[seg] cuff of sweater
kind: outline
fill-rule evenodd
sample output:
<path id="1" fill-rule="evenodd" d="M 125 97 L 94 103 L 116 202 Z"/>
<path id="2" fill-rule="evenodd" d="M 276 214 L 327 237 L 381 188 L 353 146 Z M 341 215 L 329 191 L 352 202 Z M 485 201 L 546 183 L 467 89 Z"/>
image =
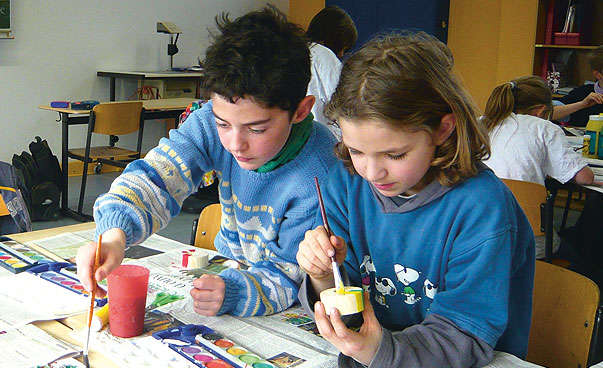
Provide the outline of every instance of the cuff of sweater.
<path id="1" fill-rule="evenodd" d="M 239 295 L 239 290 L 240 288 L 237 282 L 234 280 L 227 278 L 221 276 L 224 282 L 225 282 L 225 286 L 224 299 L 221 307 L 217 313 L 217 315 L 223 315 L 221 314 L 230 313 L 234 309 L 240 298 Z"/>
<path id="2" fill-rule="evenodd" d="M 97 219 L 95 215 L 96 229 L 95 233 L 97 240 L 99 236 L 105 232 L 110 229 L 115 228 L 121 229 L 126 235 L 126 245 L 132 245 L 135 241 L 130 218 L 122 213 L 117 211 L 111 213 L 103 215 L 101 219 Z"/>
<path id="3" fill-rule="evenodd" d="M 381 367 L 383 362 L 392 362 L 393 352 L 394 349 L 393 342 L 392 332 L 385 328 L 382 328 L 382 334 L 380 343 L 378 348 L 371 362 L 368 366 L 370 368 L 376 368 Z"/>

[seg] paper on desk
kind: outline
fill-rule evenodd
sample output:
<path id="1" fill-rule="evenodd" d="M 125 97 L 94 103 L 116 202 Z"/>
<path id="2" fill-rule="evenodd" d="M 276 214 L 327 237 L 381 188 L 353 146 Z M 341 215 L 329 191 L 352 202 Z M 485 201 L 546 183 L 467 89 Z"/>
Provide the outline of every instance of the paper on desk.
<path id="1" fill-rule="evenodd" d="M 505 352 L 495 351 L 494 358 L 492 362 L 483 368 L 538 368 L 538 367 L 542 368 L 543 367 L 520 359 L 513 355 Z"/>
<path id="2" fill-rule="evenodd" d="M 41 366 L 62 358 L 78 355 L 82 352 L 80 349 L 70 344 L 57 339 L 53 337 L 44 331 L 33 325 L 26 325 L 19 328 L 7 330 L 0 334 L 0 367 L 21 368 L 28 368 L 37 366 Z"/>
<path id="3" fill-rule="evenodd" d="M 38 277 L 28 272 L 24 272 L 10 277 L 0 277 L 0 331 L 10 328 L 22 326 L 33 321 L 59 319 L 84 312 L 88 309 L 89 299 Z"/>
<path id="4" fill-rule="evenodd" d="M 310 339 L 310 332 L 305 336 L 309 340 L 301 341 L 291 336 L 298 328 L 294 326 L 273 326 L 271 330 L 265 327 L 274 322 L 268 317 L 241 318 L 227 315 L 216 317 L 204 317 L 194 312 L 191 299 L 170 304 L 160 308 L 161 311 L 168 313 L 183 323 L 206 325 L 230 340 L 267 360 L 277 356 L 289 357 L 298 359 L 301 363 L 294 366 L 298 368 L 328 368 L 337 366 L 337 351 L 332 348 L 327 351 L 314 345 L 314 341 Z M 321 345 L 327 344 L 326 340 Z"/>
<path id="5" fill-rule="evenodd" d="M 90 345 L 94 351 L 99 352 L 112 361 L 119 367 L 151 367 L 182 368 L 199 368 L 188 360 L 172 350 L 166 345 L 155 339 L 151 336 L 144 336 L 129 338 L 121 338 L 113 336 L 107 329 L 90 335 Z M 86 335 L 85 329 L 78 331 L 73 331 L 70 335 L 79 341 L 85 341 Z"/>
<path id="6" fill-rule="evenodd" d="M 75 262 L 75 258 L 78 248 L 89 243 L 88 239 L 72 233 L 65 233 L 29 242 L 27 244 L 33 243 L 66 260 L 73 262 Z"/>
<path id="7" fill-rule="evenodd" d="M 95 240 L 95 229 L 72 232 L 67 232 L 57 235 L 29 242 L 27 244 L 35 244 L 66 260 L 70 260 L 74 263 L 78 248 Z M 163 252 L 186 249 L 191 248 L 191 246 L 154 234 L 139 245 L 152 249 Z"/>

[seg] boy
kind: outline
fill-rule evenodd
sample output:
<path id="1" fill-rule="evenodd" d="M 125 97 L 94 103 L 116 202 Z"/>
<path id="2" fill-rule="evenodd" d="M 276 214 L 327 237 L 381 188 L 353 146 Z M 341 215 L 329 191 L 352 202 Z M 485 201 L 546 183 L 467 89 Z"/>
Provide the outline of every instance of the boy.
<path id="1" fill-rule="evenodd" d="M 595 84 L 588 84 L 575 88 L 566 96 L 559 100 L 566 106 L 555 106 L 552 119 L 558 120 L 571 113 L 570 120 L 570 125 L 584 127 L 589 120 L 589 115 L 597 115 L 603 112 L 603 45 L 594 50 L 590 60 L 590 64 L 593 75 L 595 79 Z"/>
<path id="2" fill-rule="evenodd" d="M 110 192 L 97 199 L 94 210 L 97 234 L 103 234 L 101 265 L 94 276 L 97 282 L 103 279 L 122 262 L 125 246 L 139 243 L 164 226 L 179 212 L 182 202 L 200 183 L 203 173 L 215 169 L 219 177 L 222 212 L 221 229 L 214 241 L 219 252 L 248 266 L 247 270 L 229 269 L 218 275 L 206 275 L 194 281 L 191 294 L 196 312 L 203 315 L 217 315 L 225 313 L 242 316 L 271 314 L 286 309 L 295 302 L 302 274 L 295 260 L 298 245 L 305 231 L 313 227 L 313 213 L 318 203 L 312 177 L 325 178 L 328 167 L 336 161 L 333 152 L 334 139 L 325 126 L 314 122 L 310 111 L 314 101 L 314 96 L 305 96 L 310 74 L 309 51 L 301 30 L 272 7 L 246 14 L 232 22 L 225 13 L 216 20 L 220 32 L 207 50 L 204 66 L 204 88 L 211 97 L 211 101 L 192 113 L 179 129 L 170 131 L 170 139 L 164 139 L 143 159 L 130 164 L 121 176 L 112 184 Z M 78 273 L 85 286 L 90 290 L 92 283 L 91 271 L 95 250 L 91 244 L 78 250 Z"/>
<path id="3" fill-rule="evenodd" d="M 341 61 L 345 52 L 353 47 L 356 42 L 358 34 L 353 20 L 344 10 L 337 6 L 327 6 L 313 17 L 306 32 L 306 36 L 311 42 L 310 46 L 312 74 L 307 94 L 315 96 L 316 100 L 312 111 L 316 121 L 326 124 L 332 132 L 339 139 L 341 135 L 340 129 L 325 117 L 323 113 L 324 107 L 330 98 L 337 85 L 342 66 Z"/>

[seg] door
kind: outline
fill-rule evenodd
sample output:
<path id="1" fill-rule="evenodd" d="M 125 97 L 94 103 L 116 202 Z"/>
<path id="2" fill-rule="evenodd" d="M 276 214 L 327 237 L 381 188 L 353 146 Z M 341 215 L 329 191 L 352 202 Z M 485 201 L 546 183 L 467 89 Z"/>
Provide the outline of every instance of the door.
<path id="1" fill-rule="evenodd" d="M 336 5 L 346 10 L 355 22 L 358 30 L 358 39 L 355 50 L 378 33 L 405 30 L 417 31 L 421 30 L 433 35 L 445 43 L 447 39 L 449 0 L 373 0 L 369 1 L 363 0 L 325 0 L 325 6 Z"/>

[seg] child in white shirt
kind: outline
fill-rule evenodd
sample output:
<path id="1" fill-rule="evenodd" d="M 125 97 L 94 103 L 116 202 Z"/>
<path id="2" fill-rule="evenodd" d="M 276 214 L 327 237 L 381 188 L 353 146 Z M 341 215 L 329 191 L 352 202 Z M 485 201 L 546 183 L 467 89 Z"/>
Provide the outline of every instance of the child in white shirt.
<path id="1" fill-rule="evenodd" d="M 489 98 L 486 107 L 485 115 L 482 120 L 488 129 L 491 142 L 491 154 L 489 159 L 484 161 L 500 178 L 519 180 L 544 184 L 545 178 L 549 176 L 564 184 L 572 179 L 579 184 L 593 184 L 594 174 L 582 157 L 580 152 L 575 152 L 568 143 L 561 128 L 549 121 L 552 109 L 551 100 L 551 92 L 544 80 L 536 76 L 525 76 L 503 84 L 496 87 Z"/>

